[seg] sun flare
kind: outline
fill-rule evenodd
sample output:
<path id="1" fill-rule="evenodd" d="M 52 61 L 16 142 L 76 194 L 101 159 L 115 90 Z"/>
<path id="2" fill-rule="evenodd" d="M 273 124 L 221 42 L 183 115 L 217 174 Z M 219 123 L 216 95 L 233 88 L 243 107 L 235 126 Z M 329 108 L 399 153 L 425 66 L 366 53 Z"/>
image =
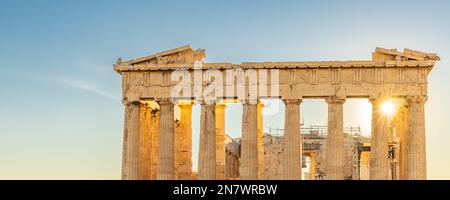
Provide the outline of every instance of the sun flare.
<path id="1" fill-rule="evenodd" d="M 391 100 L 389 100 L 383 103 L 381 108 L 383 113 L 389 116 L 392 116 L 394 114 L 395 110 L 395 105 L 393 101 Z"/>

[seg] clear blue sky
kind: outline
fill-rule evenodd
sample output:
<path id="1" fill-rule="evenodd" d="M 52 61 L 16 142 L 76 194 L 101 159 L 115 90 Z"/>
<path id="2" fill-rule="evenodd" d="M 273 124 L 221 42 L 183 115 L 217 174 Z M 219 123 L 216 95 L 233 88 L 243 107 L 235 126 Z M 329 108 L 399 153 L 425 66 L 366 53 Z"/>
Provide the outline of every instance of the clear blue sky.
<path id="1" fill-rule="evenodd" d="M 120 101 L 120 78 L 111 68 L 118 57 L 129 59 L 188 44 L 207 50 L 207 62 L 277 61 L 286 60 L 333 60 L 370 59 L 371 53 L 377 46 L 389 48 L 410 48 L 430 52 L 437 52 L 442 59 L 429 76 L 429 99 L 426 108 L 428 171 L 430 179 L 450 179 L 450 159 L 448 147 L 450 140 L 449 78 L 450 34 L 450 3 L 446 1 L 377 1 L 373 2 L 349 1 L 194 1 L 118 1 L 108 0 L 98 1 L 68 0 L 64 1 L 34 0 L 0 0 L 0 65 L 3 76 L 0 80 L 0 179 L 120 179 L 123 117 L 123 107 Z M 306 124 L 326 124 L 326 105 L 323 101 L 309 102 L 302 104 L 302 116 Z M 347 102 L 345 109 L 345 125 L 360 125 L 367 128 L 366 122 L 357 116 L 363 102 Z M 240 123 L 239 105 L 229 106 L 227 113 L 227 133 L 236 136 L 240 136 L 240 128 L 229 124 Z M 265 117 L 266 126 L 283 127 L 283 115 Z M 194 138 L 198 138 L 198 115 L 194 120 Z"/>

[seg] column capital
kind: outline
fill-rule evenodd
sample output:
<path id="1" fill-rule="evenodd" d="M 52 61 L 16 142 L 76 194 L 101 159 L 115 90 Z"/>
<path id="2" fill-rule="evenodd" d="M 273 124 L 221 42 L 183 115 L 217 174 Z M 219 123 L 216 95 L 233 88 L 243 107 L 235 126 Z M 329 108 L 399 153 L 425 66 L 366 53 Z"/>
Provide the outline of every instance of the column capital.
<path id="1" fill-rule="evenodd" d="M 373 105 L 371 106 L 378 106 L 382 104 L 385 100 L 387 100 L 386 98 L 382 98 L 374 96 L 370 96 L 372 97 L 369 97 L 368 101 Z"/>
<path id="2" fill-rule="evenodd" d="M 146 110 L 152 110 L 152 109 L 149 105 L 148 103 L 142 102 L 140 103 L 141 109 Z"/>
<path id="3" fill-rule="evenodd" d="M 123 97 L 122 102 L 124 106 L 130 106 L 132 104 L 137 105 L 141 104 L 141 102 L 137 100 L 132 100 L 125 98 L 124 99 Z"/>
<path id="4" fill-rule="evenodd" d="M 346 99 L 345 97 L 335 96 L 328 96 L 330 97 L 326 97 L 326 99 L 325 99 L 328 104 L 341 104 L 345 103 Z"/>
<path id="5" fill-rule="evenodd" d="M 177 105 L 182 109 L 188 109 L 192 108 L 193 103 L 192 102 L 190 103 L 183 103 Z"/>
<path id="6" fill-rule="evenodd" d="M 162 98 L 160 99 L 155 99 L 156 102 L 160 105 L 167 105 L 171 104 L 174 105 L 174 101 L 173 103 L 172 99 L 168 98 Z"/>
<path id="7" fill-rule="evenodd" d="M 422 96 L 418 95 L 412 96 L 414 95 L 409 95 L 405 97 L 407 98 L 406 99 L 408 103 L 424 103 L 428 100 L 428 96 Z"/>
<path id="8" fill-rule="evenodd" d="M 303 102 L 303 99 L 284 99 L 282 100 L 286 105 L 290 104 L 294 104 L 298 105 Z"/>
<path id="9" fill-rule="evenodd" d="M 217 105 L 218 101 L 212 100 L 206 100 L 202 99 L 204 100 L 198 100 L 197 102 L 201 105 Z"/>
<path id="10" fill-rule="evenodd" d="M 245 100 L 240 100 L 242 104 L 255 105 L 257 105 L 259 102 L 259 100 L 249 99 L 243 99 Z"/>
<path id="11" fill-rule="evenodd" d="M 219 103 L 215 105 L 215 108 L 218 109 L 225 109 L 227 107 L 226 104 L 222 103 Z"/>
<path id="12" fill-rule="evenodd" d="M 263 102 L 259 101 L 258 102 L 258 108 L 263 108 L 265 106 Z"/>
<path id="13" fill-rule="evenodd" d="M 123 105 L 126 106 L 130 103 L 129 102 L 127 98 L 125 97 L 121 99 Z"/>

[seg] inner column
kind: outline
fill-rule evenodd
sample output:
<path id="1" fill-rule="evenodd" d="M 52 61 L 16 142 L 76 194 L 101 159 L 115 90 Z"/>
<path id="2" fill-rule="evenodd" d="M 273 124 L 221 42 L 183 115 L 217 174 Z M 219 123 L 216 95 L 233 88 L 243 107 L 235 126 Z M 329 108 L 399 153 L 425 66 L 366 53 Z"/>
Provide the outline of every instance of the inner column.
<path id="1" fill-rule="evenodd" d="M 300 180 L 302 173 L 302 145 L 300 129 L 300 109 L 299 104 L 303 101 L 298 99 L 286 99 L 282 101 L 285 103 L 285 112 L 284 134 L 283 139 L 283 162 L 282 160 L 283 168 L 283 179 L 288 180 Z"/>
<path id="2" fill-rule="evenodd" d="M 246 100 L 243 104 L 242 130 L 241 151 L 241 157 L 240 180 L 257 180 L 258 178 L 258 131 L 257 108 L 257 103 L 250 103 Z"/>
<path id="3" fill-rule="evenodd" d="M 174 106 L 173 102 L 169 99 L 162 99 L 157 103 L 159 103 L 161 111 L 160 115 L 158 137 L 158 155 L 157 178 L 159 180 L 174 180 Z"/>
<path id="4" fill-rule="evenodd" d="M 215 180 L 216 178 L 216 137 L 215 107 L 216 107 L 214 103 L 211 103 L 203 101 L 201 103 L 201 119 L 200 140 L 198 172 L 198 180 Z"/>
<path id="5" fill-rule="evenodd" d="M 179 132 L 180 136 L 178 137 L 180 141 L 179 142 L 180 145 L 178 154 L 179 158 L 178 175 L 178 179 L 185 180 L 190 180 L 192 176 L 192 102 L 183 102 L 178 105 L 181 111 L 180 116 L 180 130 Z"/>
<path id="6" fill-rule="evenodd" d="M 310 169 L 310 180 L 315 180 L 316 178 L 316 159 L 317 155 L 315 154 L 318 154 L 314 151 L 315 152 L 311 152 L 310 155 L 311 162 Z"/>
<path id="7" fill-rule="evenodd" d="M 407 145 L 408 147 L 407 140 L 408 136 L 407 131 L 408 127 L 407 126 L 407 111 L 408 109 L 406 103 L 402 101 L 395 116 L 394 115 L 392 123 L 396 130 L 396 136 L 399 137 L 399 145 L 400 143 L 399 150 L 398 160 L 399 174 L 399 179 L 402 180 L 406 180 L 408 179 L 407 168 Z"/>
<path id="8" fill-rule="evenodd" d="M 371 140 L 370 163 L 370 180 L 389 180 L 389 174 L 388 141 L 388 120 L 386 115 L 381 112 L 381 108 L 382 100 L 378 99 L 371 99 L 370 101 L 372 105 L 372 129 Z"/>
<path id="9" fill-rule="evenodd" d="M 258 134 L 258 179 L 261 180 L 265 179 L 265 173 L 264 154 L 264 148 L 263 133 L 263 110 L 264 104 L 260 102 L 258 102 L 257 112 Z"/>
<path id="10" fill-rule="evenodd" d="M 150 141 L 151 139 L 150 148 L 150 179 L 154 180 L 157 179 L 157 169 L 158 161 L 157 163 L 158 155 L 158 135 L 160 112 L 159 108 L 156 108 L 151 111 L 150 116 Z"/>
<path id="11" fill-rule="evenodd" d="M 148 103 L 141 103 L 140 116 L 140 153 L 141 159 L 140 157 L 141 163 L 141 177 L 138 179 L 146 180 L 150 180 L 151 178 L 151 145 L 150 116 L 152 109 Z"/>
<path id="12" fill-rule="evenodd" d="M 216 179 L 219 180 L 224 180 L 225 178 L 225 110 L 226 106 L 225 103 L 218 103 L 220 104 L 216 104 L 215 110 L 216 120 Z"/>
<path id="13" fill-rule="evenodd" d="M 343 106 L 345 99 L 340 98 L 333 96 L 334 97 L 329 97 L 325 100 L 328 104 L 328 129 L 327 134 L 326 161 L 326 175 L 325 175 L 328 180 L 344 180 L 344 144 L 343 121 Z"/>

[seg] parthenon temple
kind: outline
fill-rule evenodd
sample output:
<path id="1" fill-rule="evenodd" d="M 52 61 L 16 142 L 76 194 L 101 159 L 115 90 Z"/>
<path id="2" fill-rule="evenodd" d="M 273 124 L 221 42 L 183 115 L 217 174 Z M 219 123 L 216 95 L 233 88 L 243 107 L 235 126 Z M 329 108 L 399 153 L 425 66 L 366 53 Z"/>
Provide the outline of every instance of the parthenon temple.
<path id="1" fill-rule="evenodd" d="M 311 179 L 339 180 L 344 179 L 360 179 L 360 170 L 367 170 L 368 178 L 374 180 L 399 179 L 426 179 L 425 104 L 428 97 L 428 76 L 439 57 L 435 54 L 406 49 L 401 52 L 394 49 L 375 48 L 371 60 L 339 61 L 259 62 L 244 62 L 240 64 L 203 62 L 206 56 L 204 48 L 195 50 L 188 45 L 140 58 L 124 61 L 119 58 L 112 68 L 121 75 L 122 83 L 122 101 L 125 108 L 122 171 L 122 180 L 150 180 L 195 179 L 204 180 L 239 179 L 243 180 L 270 179 L 283 179 L 292 180 Z M 372 106 L 371 137 L 363 141 L 349 140 L 344 125 L 343 106 L 348 98 L 364 98 L 369 100 Z M 300 110 L 303 99 L 325 99 L 328 106 L 328 123 L 326 127 L 326 142 L 321 142 L 320 137 L 303 133 L 300 120 Z M 283 134 L 276 137 L 263 133 L 263 99 L 281 99 L 285 106 Z M 242 103 L 242 137 L 238 140 L 229 138 L 225 132 L 225 110 L 229 102 Z M 192 107 L 195 103 L 201 106 L 198 166 L 197 172 L 192 171 Z M 391 98 L 398 102 L 395 113 L 390 117 L 381 111 L 382 104 Z M 393 135 L 398 138 L 395 154 L 396 168 L 392 167 L 393 150 L 392 141 Z M 310 166 L 307 178 L 303 170 L 307 159 Z M 360 164 L 365 159 L 368 166 L 361 169 Z M 267 144 L 274 142 L 280 144 L 276 147 Z"/>

